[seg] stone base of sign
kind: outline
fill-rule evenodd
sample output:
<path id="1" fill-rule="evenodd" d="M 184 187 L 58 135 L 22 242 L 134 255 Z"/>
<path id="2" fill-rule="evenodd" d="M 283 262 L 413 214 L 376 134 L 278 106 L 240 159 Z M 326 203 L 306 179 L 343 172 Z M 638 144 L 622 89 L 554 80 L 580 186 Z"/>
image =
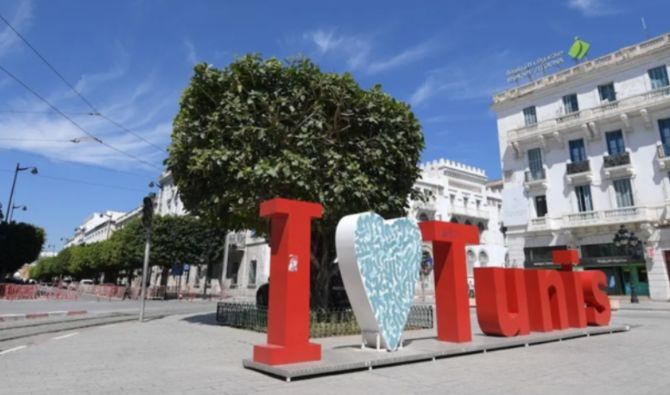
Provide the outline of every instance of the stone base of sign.
<path id="1" fill-rule="evenodd" d="M 251 359 L 243 359 L 243 366 L 289 382 L 294 379 L 344 373 L 362 370 L 370 370 L 387 366 L 424 361 L 432 361 L 436 359 L 520 347 L 567 340 L 598 335 L 610 334 L 629 331 L 630 326 L 610 326 L 606 327 L 590 327 L 583 329 L 571 329 L 546 333 L 538 333 L 534 332 L 527 336 L 510 338 L 494 337 L 486 336 L 480 333 L 474 333 L 472 342 L 464 344 L 440 342 L 434 338 L 421 337 L 420 331 L 404 332 L 408 337 L 404 342 L 404 349 L 394 352 L 372 352 L 361 348 L 359 340 L 356 344 L 352 337 L 347 337 L 346 343 L 339 345 L 323 345 L 321 361 L 271 366 L 255 362 Z"/>

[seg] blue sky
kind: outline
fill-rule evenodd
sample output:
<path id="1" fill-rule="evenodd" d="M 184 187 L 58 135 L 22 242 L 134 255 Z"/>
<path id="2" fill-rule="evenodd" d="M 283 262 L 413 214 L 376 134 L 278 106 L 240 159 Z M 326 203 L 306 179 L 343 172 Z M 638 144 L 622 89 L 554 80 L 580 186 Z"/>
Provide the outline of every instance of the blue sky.
<path id="1" fill-rule="evenodd" d="M 487 0 L 456 2 L 379 0 L 323 2 L 301 0 L 236 2 L 219 0 L 178 1 L 174 0 L 0 0 L 0 11 L 100 113 L 161 148 L 167 146 L 181 90 L 187 85 L 193 64 L 202 60 L 222 68 L 237 54 L 255 52 L 283 58 L 302 52 L 328 71 L 351 71 L 364 88 L 379 84 L 394 97 L 411 103 L 424 128 L 427 144 L 424 160 L 447 158 L 485 169 L 492 179 L 500 176 L 500 168 L 495 117 L 488 109 L 492 93 L 507 88 L 505 71 L 550 53 L 569 49 L 576 35 L 591 44 L 591 59 L 645 39 L 640 20 L 644 16 L 652 36 L 670 31 L 670 3 L 665 0 L 572 0 Z M 8 76 L 0 71 L 0 201 L 6 206 L 15 165 L 38 166 L 40 175 L 20 174 L 13 203 L 28 206 L 28 211 L 16 211 L 15 219 L 41 225 L 48 231 L 48 243 L 61 247 L 60 237 L 69 237 L 88 214 L 107 210 L 128 211 L 139 205 L 162 169 L 163 152 L 99 117 L 85 114 L 91 111 L 16 35 L 0 22 L 0 64 L 86 130 L 111 145 L 143 160 L 139 162 L 95 142 L 70 143 L 66 141 L 86 135 L 58 114 L 42 113 L 51 110 Z"/>

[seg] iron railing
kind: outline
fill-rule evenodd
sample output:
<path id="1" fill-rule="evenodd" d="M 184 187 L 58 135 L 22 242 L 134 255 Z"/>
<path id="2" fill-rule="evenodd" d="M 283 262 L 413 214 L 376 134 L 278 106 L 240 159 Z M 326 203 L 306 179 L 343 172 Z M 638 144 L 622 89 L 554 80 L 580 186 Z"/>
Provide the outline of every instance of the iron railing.
<path id="1" fill-rule="evenodd" d="M 567 174 L 569 175 L 582 173 L 591 171 L 590 170 L 590 161 L 588 160 L 578 162 L 570 163 L 567 164 Z"/>
<path id="2" fill-rule="evenodd" d="M 614 155 L 606 156 L 604 158 L 604 168 L 610 168 L 620 166 L 627 165 L 631 164 L 630 155 L 627 151 L 623 153 Z"/>
<path id="3" fill-rule="evenodd" d="M 327 308 L 329 309 L 312 310 L 310 316 L 310 338 L 318 338 L 361 334 L 361 331 L 353 312 L 350 308 Z M 251 303 L 242 303 L 220 302 L 217 306 L 216 320 L 220 324 L 236 328 L 267 333 L 268 315 L 268 308 Z M 411 307 L 407 322 L 404 330 L 432 329 L 434 325 L 433 308 L 429 306 L 416 305 Z"/>
<path id="4" fill-rule="evenodd" d="M 533 171 L 530 170 L 525 172 L 525 181 L 528 182 L 538 181 L 545 180 L 546 178 L 546 171 L 543 167 L 542 169 L 532 170 Z"/>

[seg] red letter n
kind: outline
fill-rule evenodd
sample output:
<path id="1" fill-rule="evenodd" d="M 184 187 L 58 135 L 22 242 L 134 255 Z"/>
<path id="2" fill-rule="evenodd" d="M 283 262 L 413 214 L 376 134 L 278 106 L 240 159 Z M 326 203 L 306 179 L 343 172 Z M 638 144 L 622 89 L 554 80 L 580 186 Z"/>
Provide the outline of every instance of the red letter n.
<path id="1" fill-rule="evenodd" d="M 555 329 L 560 330 L 569 328 L 565 297 L 565 290 L 559 272 L 554 270 L 525 270 L 525 276 L 529 309 L 530 326 L 530 330 L 536 332 L 550 332 Z"/>
<path id="2" fill-rule="evenodd" d="M 530 333 L 527 299 L 523 269 L 481 268 L 474 268 L 476 307 L 478 321 L 480 328 L 485 335 L 512 337 L 519 335 L 526 335 Z"/>
<path id="3" fill-rule="evenodd" d="M 465 248 L 466 244 L 473 245 L 479 244 L 479 235 L 477 227 L 437 221 L 427 221 L 419 224 L 423 240 L 433 242 L 434 263 L 435 292 L 437 335 L 439 341 L 460 343 L 472 341 L 469 299 Z"/>
<path id="4" fill-rule="evenodd" d="M 269 302 L 267 344 L 254 346 L 253 361 L 269 365 L 276 365 L 321 360 L 321 345 L 309 343 L 310 317 L 310 262 L 311 220 L 322 216 L 322 205 L 283 199 L 274 199 L 262 203 L 260 209 L 260 217 L 271 217 L 271 252 L 270 275 L 273 283 L 270 287 Z"/>

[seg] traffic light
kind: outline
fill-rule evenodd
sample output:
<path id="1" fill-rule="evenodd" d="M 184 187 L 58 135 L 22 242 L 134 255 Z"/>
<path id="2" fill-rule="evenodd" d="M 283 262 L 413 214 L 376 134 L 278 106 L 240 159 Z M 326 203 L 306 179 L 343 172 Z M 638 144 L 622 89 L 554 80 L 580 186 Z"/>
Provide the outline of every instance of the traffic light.
<path id="1" fill-rule="evenodd" d="M 143 200 L 142 221 L 143 225 L 147 230 L 151 228 L 153 213 L 153 199 L 149 197 L 145 197 Z"/>

